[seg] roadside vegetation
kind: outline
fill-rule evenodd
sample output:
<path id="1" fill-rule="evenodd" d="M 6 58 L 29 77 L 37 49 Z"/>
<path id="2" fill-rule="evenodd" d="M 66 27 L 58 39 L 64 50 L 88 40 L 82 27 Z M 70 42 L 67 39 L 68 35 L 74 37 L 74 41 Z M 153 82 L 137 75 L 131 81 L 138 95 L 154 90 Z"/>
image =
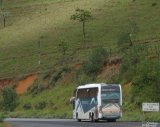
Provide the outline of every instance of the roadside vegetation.
<path id="1" fill-rule="evenodd" d="M 5 117 L 6 116 L 2 113 L 0 113 L 0 124 L 2 122 Z"/>
<path id="2" fill-rule="evenodd" d="M 156 0 L 120 0 L 116 1 L 110 0 L 62 0 L 30 0 L 20 1 L 16 0 L 12 1 L 6 0 L 1 6 L 0 35 L 0 77 L 7 79 L 13 78 L 16 79 L 12 83 L 13 88 L 16 88 L 17 79 L 22 79 L 28 74 L 34 74 L 38 76 L 26 94 L 18 96 L 12 88 L 4 88 L 0 98 L 1 106 L 7 108 L 2 110 L 7 111 L 7 115 L 11 117 L 22 117 L 71 118 L 72 112 L 72 107 L 69 102 L 69 98 L 71 97 L 74 90 L 77 86 L 81 84 L 97 82 L 118 83 L 122 83 L 124 98 L 123 103 L 124 117 L 120 120 L 138 121 L 142 120 L 141 106 L 142 102 L 158 102 L 160 99 L 159 93 L 160 89 L 160 40 L 159 28 L 160 24 L 159 10 L 160 2 Z M 146 120 L 160 121 L 160 113 L 146 113 Z"/>
<path id="3" fill-rule="evenodd" d="M 5 117 L 5 116 L 1 111 L 0 116 L 0 127 L 5 127 L 5 124 L 2 122 Z"/>

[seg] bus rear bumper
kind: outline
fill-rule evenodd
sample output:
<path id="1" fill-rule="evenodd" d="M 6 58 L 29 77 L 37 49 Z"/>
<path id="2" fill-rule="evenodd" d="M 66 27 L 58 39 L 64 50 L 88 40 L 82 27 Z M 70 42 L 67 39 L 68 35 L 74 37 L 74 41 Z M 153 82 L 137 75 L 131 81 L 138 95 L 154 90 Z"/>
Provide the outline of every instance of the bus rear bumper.
<path id="1" fill-rule="evenodd" d="M 121 118 L 121 115 L 116 116 L 118 115 L 114 116 L 103 116 L 101 113 L 99 116 L 100 121 L 101 120 L 106 120 L 113 119 L 117 119 Z"/>

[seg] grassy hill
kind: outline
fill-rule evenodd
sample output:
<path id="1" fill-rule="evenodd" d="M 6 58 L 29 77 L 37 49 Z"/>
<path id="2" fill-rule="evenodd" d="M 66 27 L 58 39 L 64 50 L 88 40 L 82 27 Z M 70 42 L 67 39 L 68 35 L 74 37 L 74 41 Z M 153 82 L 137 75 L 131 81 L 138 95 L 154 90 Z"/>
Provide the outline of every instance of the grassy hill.
<path id="1" fill-rule="evenodd" d="M 119 51 L 120 48 L 117 42 L 122 33 L 132 29 L 131 23 L 135 22 L 139 30 L 136 34 L 136 39 L 131 37 L 134 46 L 141 45 L 148 48 L 143 50 L 143 52 L 139 52 L 142 56 L 145 52 L 149 53 L 145 57 L 150 57 L 149 61 L 152 61 L 156 65 L 159 53 L 160 34 L 160 23 L 159 12 L 160 1 L 154 0 L 140 0 L 142 1 L 134 0 L 12 0 L 14 1 L 7 0 L 3 2 L 2 8 L 2 14 L 6 13 L 6 26 L 4 27 L 2 18 L 0 22 L 0 75 L 1 79 L 13 77 L 20 79 L 25 77 L 25 75 L 32 74 L 38 75 L 38 78 L 30 89 L 29 93 L 20 97 L 20 103 L 15 112 L 9 114 L 12 116 L 34 116 L 39 117 L 43 116 L 50 117 L 71 117 L 71 107 L 68 101 L 74 89 L 78 84 L 86 82 L 121 82 L 124 88 L 125 110 L 132 109 L 137 111 L 137 108 L 132 108 L 146 98 L 139 101 L 134 105 L 128 103 L 133 102 L 131 94 L 135 95 L 128 88 L 128 84 L 137 83 L 141 82 L 138 80 L 142 73 L 136 78 L 138 70 L 143 68 L 138 66 L 151 67 L 150 65 L 144 66 L 145 61 L 144 59 L 136 65 L 137 69 L 129 68 L 125 68 L 127 66 L 133 65 L 133 63 L 127 62 L 122 72 L 120 60 L 115 63 L 116 67 L 111 68 L 114 64 L 115 59 L 122 57 L 123 61 L 127 61 L 128 56 L 124 57 Z M 83 66 L 84 61 L 88 60 L 93 50 L 98 47 L 104 47 L 109 53 L 110 67 L 108 63 L 104 65 L 94 79 L 87 76 L 82 70 L 81 66 Z M 92 19 L 86 23 L 86 34 L 87 32 L 85 42 L 82 33 L 82 25 L 81 23 L 70 20 L 70 16 L 75 13 L 76 8 L 86 9 L 91 11 Z M 68 49 L 64 57 L 61 51 L 59 45 L 63 41 L 67 43 Z M 41 110 L 35 105 L 45 105 L 45 109 Z M 41 55 L 40 54 L 41 65 L 38 64 L 39 58 L 39 51 Z M 29 105 L 30 109 L 25 109 L 26 105 Z M 133 56 L 134 53 L 130 55 L 135 58 L 141 59 Z M 116 71 L 115 75 L 113 72 L 114 68 Z M 126 72 L 126 70 L 131 70 L 130 72 Z M 150 87 L 144 87 L 150 90 Z M 151 72 L 154 70 L 147 70 Z"/>
<path id="2" fill-rule="evenodd" d="M 155 38 L 159 38 L 159 19 L 158 15 L 159 7 L 158 1 L 136 1 L 134 2 L 130 0 L 120 1 L 114 1 L 102 0 L 98 1 L 94 0 L 90 1 L 77 1 L 79 0 L 71 1 L 58 1 L 54 0 L 50 1 L 21 1 L 15 0 L 15 2 L 8 1 L 4 1 L 3 9 L 8 13 L 6 20 L 6 26 L 7 27 L 3 28 L 3 23 L 1 20 L 0 41 L 1 49 L 0 56 L 2 63 L 0 67 L 1 71 L 0 74 L 2 78 L 5 77 L 20 74 L 24 74 L 30 72 L 35 72 L 49 68 L 50 69 L 59 60 L 61 53 L 58 48 L 58 44 L 62 41 L 66 41 L 69 45 L 68 56 L 72 56 L 74 54 L 74 61 L 80 61 L 84 60 L 90 50 L 81 50 L 75 54 L 75 50 L 83 45 L 90 46 L 90 47 L 94 46 L 101 45 L 107 48 L 111 48 L 115 51 L 116 44 L 119 34 L 123 31 L 128 29 L 129 23 L 130 20 L 136 22 L 140 30 L 137 36 L 137 40 L 143 40 Z M 75 8 L 89 9 L 92 13 L 93 19 L 87 23 L 86 27 L 87 37 L 87 41 L 83 44 L 82 30 L 81 26 L 82 24 L 70 20 L 70 16 L 75 13 Z M 38 44 L 39 40 L 41 44 L 41 57 L 42 65 L 38 67 L 38 55 L 39 49 Z M 151 5 L 156 2 L 157 3 L 156 7 Z M 14 59 L 14 57 L 18 57 L 18 59 Z"/>

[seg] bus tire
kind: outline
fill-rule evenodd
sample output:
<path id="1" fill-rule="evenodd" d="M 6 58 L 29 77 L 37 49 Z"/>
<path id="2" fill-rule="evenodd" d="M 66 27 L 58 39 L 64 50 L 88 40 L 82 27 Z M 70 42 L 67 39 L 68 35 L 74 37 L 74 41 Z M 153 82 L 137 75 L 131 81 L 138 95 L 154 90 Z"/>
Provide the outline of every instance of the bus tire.
<path id="1" fill-rule="evenodd" d="M 94 113 L 90 113 L 89 116 L 89 118 L 91 122 L 95 122 L 94 115 Z"/>
<path id="2" fill-rule="evenodd" d="M 95 119 L 95 122 L 99 122 L 99 119 Z"/>
<path id="3" fill-rule="evenodd" d="M 78 122 L 81 122 L 81 119 L 77 119 Z"/>
<path id="4" fill-rule="evenodd" d="M 78 118 L 78 114 L 77 112 L 76 117 L 77 121 L 80 122 L 81 122 L 81 119 Z"/>

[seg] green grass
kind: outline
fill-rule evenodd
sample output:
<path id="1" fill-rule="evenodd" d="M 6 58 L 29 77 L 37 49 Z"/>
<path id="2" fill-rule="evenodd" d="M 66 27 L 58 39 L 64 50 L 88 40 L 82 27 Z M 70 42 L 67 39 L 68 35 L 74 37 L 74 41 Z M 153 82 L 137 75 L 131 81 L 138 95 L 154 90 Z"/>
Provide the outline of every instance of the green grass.
<path id="1" fill-rule="evenodd" d="M 5 117 L 3 113 L 1 111 L 0 116 L 0 122 L 2 122 Z"/>
<path id="2" fill-rule="evenodd" d="M 159 4 L 160 2 L 155 0 L 158 6 L 152 7 L 153 1 L 145 0 L 147 1 L 137 1 L 133 2 L 130 0 L 119 1 L 103 0 L 75 0 L 73 1 L 69 0 L 65 1 L 55 0 L 47 0 L 44 6 L 43 0 L 18 1 L 16 0 L 12 2 L 15 3 L 13 7 L 8 7 L 11 5 L 11 1 L 6 2 L 4 5 L 5 9 L 11 13 L 7 19 L 7 27 L 3 28 L 1 23 L 0 36 L 0 48 L 1 46 L 0 58 L 3 59 L 14 56 L 18 57 L 23 56 L 29 56 L 29 58 L 10 59 L 5 61 L 0 59 L 1 64 L 0 69 L 2 70 L 0 73 L 1 77 L 16 75 L 20 75 L 24 73 L 31 72 L 35 72 L 39 70 L 38 64 L 38 42 L 41 42 L 41 53 L 51 52 L 55 52 L 51 54 L 47 54 L 47 56 L 42 56 L 41 61 L 42 59 L 42 70 L 46 69 L 52 66 L 57 63 L 60 57 L 60 53 L 57 47 L 58 43 L 62 40 L 68 41 L 70 48 L 68 52 L 68 56 L 73 56 L 75 62 L 84 60 L 90 51 L 88 50 L 81 50 L 73 55 L 74 49 L 83 45 L 89 46 L 96 45 L 101 45 L 105 47 L 115 49 L 118 36 L 120 32 L 128 29 L 128 20 L 132 20 L 135 21 L 140 29 L 137 39 L 143 40 L 144 39 L 159 37 L 159 29 L 156 27 L 160 25 L 160 19 L 156 12 L 159 12 Z M 87 40 L 84 44 L 82 33 L 82 24 L 70 20 L 70 17 L 74 12 L 77 7 L 81 8 L 88 9 L 92 12 L 93 19 L 87 23 L 86 28 L 87 36 Z M 73 63 L 72 60 L 68 62 Z"/>
<path id="3" fill-rule="evenodd" d="M 131 122 L 140 121 L 138 122 L 146 121 L 150 121 L 159 122 L 160 120 L 160 113 L 154 112 L 143 113 L 142 111 L 132 111 L 134 112 L 127 111 L 129 112 L 124 112 L 123 115 L 123 117 L 118 120 L 121 121 L 133 121 Z"/>
<path id="4" fill-rule="evenodd" d="M 54 118 L 58 117 L 59 118 L 71 118 L 72 112 L 72 106 L 69 101 L 73 91 L 75 87 L 73 84 L 67 84 L 65 85 L 58 85 L 53 88 L 55 89 L 47 90 L 42 92 L 37 95 L 31 95 L 33 94 L 22 96 L 21 96 L 19 101 L 20 103 L 20 104 L 14 112 L 10 113 L 9 114 L 10 117 L 33 117 Z M 35 108 L 35 105 L 40 102 L 42 102 L 42 101 L 47 103 L 45 104 L 47 104 L 45 108 L 41 110 Z M 23 108 L 23 105 L 29 103 L 32 105 L 32 109 L 30 109 L 28 110 Z"/>
<path id="5" fill-rule="evenodd" d="M 75 29 L 76 24 L 70 21 L 70 15 L 73 14 L 77 4 L 80 5 L 76 7 L 91 8 L 97 8 L 97 5 L 102 7 L 102 1 L 97 3 L 96 1 L 93 1 L 91 5 L 88 1 L 72 1 L 74 2 L 68 1 L 70 2 L 57 3 L 51 4 L 47 4 L 47 8 L 48 8 L 47 12 L 43 12 L 44 7 L 41 4 L 39 8 L 35 6 L 34 11 L 27 6 L 25 12 L 29 11 L 28 13 L 23 15 L 23 11 L 21 7 L 16 7 L 19 9 L 14 8 L 15 14 L 14 13 L 13 14 L 14 21 L 13 23 L 12 20 L 12 15 L 10 19 L 8 19 L 8 22 L 12 21 L 11 22 L 7 24 L 12 24 L 12 25 L 2 29 L 0 30 L 1 35 L 0 40 L 1 38 L 1 42 L 0 44 L 3 49 L 1 50 L 4 51 L 0 53 L 1 58 L 4 58 L 14 56 L 18 56 L 31 54 L 33 56 L 37 57 L 37 59 L 35 58 L 30 57 L 31 60 L 18 59 L 18 64 L 17 66 L 13 60 L 9 61 L 10 64 L 7 64 L 5 69 L 6 69 L 6 73 L 9 72 L 16 66 L 20 67 L 23 66 L 23 67 L 22 71 L 15 71 L 20 73 L 29 68 L 27 66 L 28 63 L 33 62 L 30 64 L 37 65 L 38 61 L 37 61 L 38 57 L 37 53 L 38 49 L 38 44 L 37 44 L 39 40 L 41 41 L 41 51 L 44 52 L 49 52 L 53 51 L 57 53 L 45 56 L 44 61 L 42 57 L 42 62 L 45 64 L 51 65 L 55 62 L 58 61 L 54 58 L 59 56 L 60 52 L 57 51 L 57 47 L 58 43 L 62 40 L 65 40 L 71 44 L 70 50 L 74 49 L 74 45 L 79 45 L 83 39 L 81 37 L 79 38 L 75 37 L 78 35 L 73 35 L 72 33 L 77 32 L 81 34 L 81 26 L 77 23 L 78 27 Z M 19 11 L 22 11 L 22 14 L 19 14 Z M 39 38 L 43 35 L 43 39 Z M 65 36 L 64 33 L 68 33 Z M 14 15 L 18 15 L 20 16 L 14 16 Z M 52 59 L 53 63 L 49 61 L 51 61 Z M 31 14 L 29 13 L 31 10 Z M 4 71 L 3 74 L 5 75 Z M 31 71 L 33 71 L 32 68 Z"/>
<path id="6" fill-rule="evenodd" d="M 22 76 L 23 74 L 34 73 L 38 71 L 53 70 L 62 67 L 62 61 L 61 53 L 58 49 L 58 44 L 63 40 L 69 43 L 69 49 L 67 52 L 68 61 L 67 59 L 67 65 L 75 65 L 76 63 L 80 63 L 87 59 L 93 48 L 91 47 L 99 46 L 112 49 L 116 57 L 118 48 L 116 44 L 119 34 L 123 31 L 127 31 L 129 26 L 129 20 L 136 22 L 140 30 L 137 36 L 137 40 L 142 40 L 156 38 L 160 38 L 160 29 L 157 27 L 160 26 L 160 19 L 159 15 L 160 9 L 160 1 L 154 0 L 137 0 L 134 2 L 131 0 L 119 0 L 115 1 L 111 0 L 12 0 L 14 1 L 6 0 L 3 6 L 4 8 L 9 14 L 6 20 L 6 26 L 4 29 L 2 20 L 0 20 L 0 78 Z M 61 85 L 64 83 L 58 83 L 61 84 L 51 89 L 43 91 L 36 96 L 29 94 L 20 97 L 20 103 L 15 112 L 9 113 L 9 116 L 16 117 L 67 117 L 65 118 L 71 117 L 72 109 L 68 101 L 72 94 L 73 90 L 75 87 L 74 83 L 66 85 Z M 86 24 L 86 29 L 87 37 L 85 43 L 82 34 L 82 24 L 70 20 L 70 16 L 75 13 L 76 8 L 89 9 L 93 15 L 93 19 Z M 136 121 L 141 119 L 141 115 L 136 111 L 133 115 L 129 112 L 126 112 L 121 120 Z M 34 107 L 37 103 L 42 101 L 46 101 L 47 105 L 46 109 L 40 110 L 34 109 Z M 39 40 L 41 44 L 41 54 L 42 52 L 41 60 L 42 64 L 38 66 L 38 44 Z M 22 106 L 26 103 L 32 103 L 33 109 L 28 110 L 24 110 Z M 159 116 L 150 114 L 147 119 L 155 118 L 155 120 L 159 120 Z M 151 41 L 150 45 L 154 47 L 158 44 Z M 152 6 L 152 3 L 157 3 L 157 6 Z M 126 92 L 126 96 L 130 94 Z M 89 49 L 84 47 L 90 47 Z M 80 48 L 80 50 L 76 49 Z M 128 116 L 132 115 L 132 117 Z"/>

